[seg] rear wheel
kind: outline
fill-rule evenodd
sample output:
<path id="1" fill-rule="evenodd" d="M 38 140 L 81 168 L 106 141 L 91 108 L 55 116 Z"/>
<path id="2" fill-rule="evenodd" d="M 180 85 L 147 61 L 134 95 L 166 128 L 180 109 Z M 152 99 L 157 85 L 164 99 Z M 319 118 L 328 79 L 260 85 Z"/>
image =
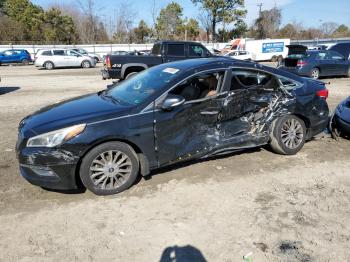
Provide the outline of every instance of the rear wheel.
<path id="1" fill-rule="evenodd" d="M 90 61 L 86 60 L 84 60 L 81 65 L 83 69 L 84 68 L 90 68 L 91 66 L 91 65 Z"/>
<path id="2" fill-rule="evenodd" d="M 316 79 L 318 79 L 320 76 L 320 72 L 318 68 L 313 68 L 311 71 L 311 78 Z"/>
<path id="3" fill-rule="evenodd" d="M 136 179 L 139 171 L 139 162 L 135 151 L 127 144 L 119 142 L 109 142 L 98 146 L 91 150 L 83 159 L 80 170 L 80 177 L 85 187 L 97 195 L 106 195 L 115 194 L 124 191 L 132 185 Z"/>
<path id="4" fill-rule="evenodd" d="M 270 145 L 274 152 L 285 155 L 293 155 L 300 151 L 303 146 L 305 142 L 306 134 L 306 127 L 304 122 L 299 118 L 293 115 L 286 115 L 274 121 L 272 128 L 272 131 Z"/>
<path id="5" fill-rule="evenodd" d="M 21 60 L 22 65 L 28 65 L 29 63 L 30 62 L 26 59 L 22 59 L 24 60 Z"/>
<path id="6" fill-rule="evenodd" d="M 130 72 L 130 74 L 129 72 L 125 78 L 126 79 L 128 79 L 136 75 L 138 72 Z"/>
<path id="7" fill-rule="evenodd" d="M 54 69 L 54 64 L 52 62 L 48 61 L 44 63 L 44 65 L 45 69 L 50 70 Z"/>
<path id="8" fill-rule="evenodd" d="M 99 61 L 100 60 L 96 57 L 93 59 L 95 60 L 95 64 L 97 64 Z"/>
<path id="9" fill-rule="evenodd" d="M 279 64 L 282 63 L 283 59 L 283 56 L 279 55 L 277 59 L 277 60 Z"/>

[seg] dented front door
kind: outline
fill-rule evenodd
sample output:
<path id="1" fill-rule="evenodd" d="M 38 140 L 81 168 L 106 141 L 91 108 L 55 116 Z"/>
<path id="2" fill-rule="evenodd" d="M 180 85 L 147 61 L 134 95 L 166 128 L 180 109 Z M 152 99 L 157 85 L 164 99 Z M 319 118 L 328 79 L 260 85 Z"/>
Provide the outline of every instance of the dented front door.
<path id="1" fill-rule="evenodd" d="M 162 165 L 187 159 L 204 152 L 209 151 L 216 142 L 217 124 L 221 106 L 220 99 L 208 98 L 201 101 L 194 101 L 188 102 L 169 111 L 160 110 L 155 112 L 155 123 L 156 149 L 159 165 Z"/>

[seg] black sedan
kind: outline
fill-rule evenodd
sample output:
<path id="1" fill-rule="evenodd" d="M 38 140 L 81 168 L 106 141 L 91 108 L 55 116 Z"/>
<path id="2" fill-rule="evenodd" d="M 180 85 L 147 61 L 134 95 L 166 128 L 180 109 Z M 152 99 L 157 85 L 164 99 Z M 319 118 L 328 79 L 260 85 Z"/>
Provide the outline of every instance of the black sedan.
<path id="1" fill-rule="evenodd" d="M 279 68 L 280 69 L 291 72 L 297 74 L 301 76 L 305 76 L 317 79 L 320 77 L 329 76 L 345 76 L 350 77 L 350 60 L 339 53 L 335 51 L 331 50 L 309 50 L 308 52 L 306 47 L 298 45 L 289 45 L 289 52 L 287 57 Z"/>
<path id="2" fill-rule="evenodd" d="M 295 154 L 303 147 L 305 141 L 324 130 L 327 126 L 329 110 L 326 100 L 328 91 L 322 82 L 305 79 L 283 71 L 249 62 L 237 61 L 226 58 L 216 57 L 181 61 L 159 65 L 144 71 L 108 90 L 80 97 L 47 107 L 20 121 L 17 149 L 21 175 L 34 185 L 56 189 L 75 189 L 80 183 L 96 194 L 103 195 L 121 192 L 131 186 L 139 174 L 146 176 L 152 170 L 178 162 L 206 157 L 246 148 L 258 147 L 269 144 L 276 153 L 288 155 Z"/>

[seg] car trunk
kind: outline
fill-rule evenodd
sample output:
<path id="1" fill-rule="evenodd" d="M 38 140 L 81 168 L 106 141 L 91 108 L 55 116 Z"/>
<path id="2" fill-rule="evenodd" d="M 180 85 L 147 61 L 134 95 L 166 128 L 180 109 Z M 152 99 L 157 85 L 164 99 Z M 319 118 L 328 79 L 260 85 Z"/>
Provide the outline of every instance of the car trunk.
<path id="1" fill-rule="evenodd" d="M 287 45 L 288 49 L 288 53 L 287 58 L 284 59 L 284 66 L 289 67 L 297 67 L 299 62 L 303 60 L 301 59 L 307 56 L 307 47 L 302 45 Z"/>

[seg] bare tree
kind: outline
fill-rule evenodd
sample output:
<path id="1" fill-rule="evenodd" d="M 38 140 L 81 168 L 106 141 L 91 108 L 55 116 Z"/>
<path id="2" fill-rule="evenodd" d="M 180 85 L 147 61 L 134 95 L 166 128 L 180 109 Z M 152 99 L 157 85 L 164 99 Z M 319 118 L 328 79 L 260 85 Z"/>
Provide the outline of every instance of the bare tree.
<path id="1" fill-rule="evenodd" d="M 210 40 L 210 38 L 212 25 L 212 18 L 211 13 L 209 10 L 201 8 L 198 18 L 199 21 L 201 25 L 205 31 L 206 33 L 206 40 L 208 44 Z"/>
<path id="2" fill-rule="evenodd" d="M 340 25 L 334 22 L 326 22 L 322 24 L 321 23 L 320 29 L 321 33 L 322 31 L 323 37 L 331 37 L 332 35 L 336 30 L 339 26 Z"/>
<path id="3" fill-rule="evenodd" d="M 132 8 L 130 4 L 126 3 L 122 3 L 118 9 L 119 10 L 115 15 L 115 22 L 116 20 L 114 35 L 113 33 L 113 38 L 116 42 L 121 43 L 132 43 L 134 39 L 132 31 L 133 31 L 135 18 L 137 14 Z"/>

